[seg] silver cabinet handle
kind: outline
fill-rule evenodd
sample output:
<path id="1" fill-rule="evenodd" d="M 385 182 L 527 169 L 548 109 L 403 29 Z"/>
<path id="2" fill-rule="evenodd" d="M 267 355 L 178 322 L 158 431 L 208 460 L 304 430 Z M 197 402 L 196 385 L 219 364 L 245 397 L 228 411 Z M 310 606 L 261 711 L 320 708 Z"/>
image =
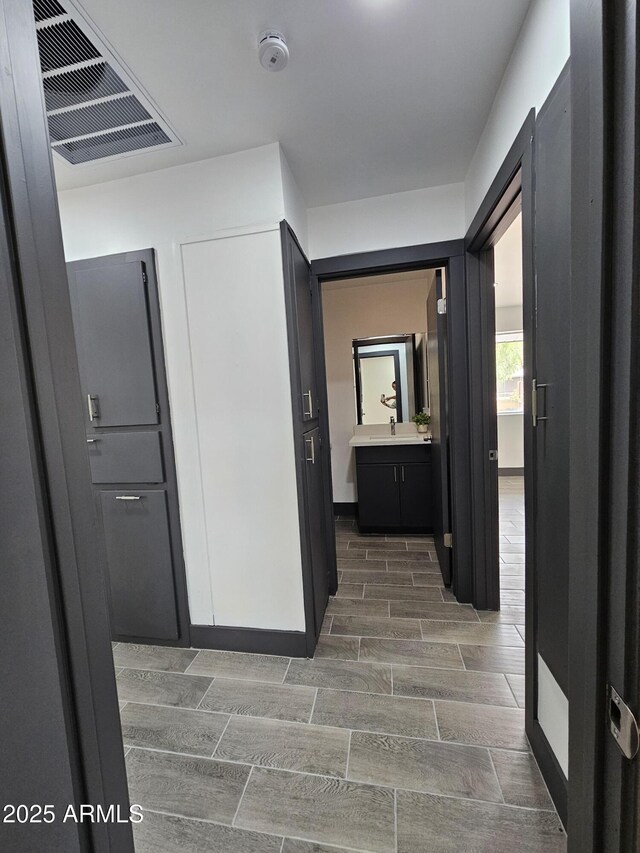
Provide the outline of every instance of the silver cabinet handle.
<path id="1" fill-rule="evenodd" d="M 306 461 L 315 464 L 315 448 L 314 437 L 305 438 L 305 444 L 310 447 L 311 452 L 311 456 L 306 456 Z"/>
<path id="2" fill-rule="evenodd" d="M 125 501 L 137 501 L 141 500 L 141 496 L 120 495 L 115 497 L 116 500 Z"/>
<path id="3" fill-rule="evenodd" d="M 531 406 L 532 416 L 532 424 L 535 429 L 539 421 L 545 421 L 549 418 L 546 416 L 538 416 L 538 401 L 537 394 L 538 390 L 542 388 L 546 389 L 549 385 L 545 383 L 538 383 L 536 379 L 532 379 L 532 402 Z"/>
<path id="4" fill-rule="evenodd" d="M 95 395 L 88 394 L 87 399 L 89 419 L 92 422 L 99 417 L 98 401 L 98 397 Z"/>
<path id="5" fill-rule="evenodd" d="M 308 391 L 303 393 L 303 398 L 308 398 L 308 410 L 304 410 L 304 416 L 313 418 L 313 405 L 312 392 L 310 388 Z"/>
<path id="6" fill-rule="evenodd" d="M 404 484 L 405 480 L 405 469 L 404 464 L 401 468 L 401 475 L 402 481 Z"/>
<path id="7" fill-rule="evenodd" d="M 90 438 L 86 440 L 87 444 L 89 444 L 96 443 L 100 441 L 100 439 L 96 438 Z"/>

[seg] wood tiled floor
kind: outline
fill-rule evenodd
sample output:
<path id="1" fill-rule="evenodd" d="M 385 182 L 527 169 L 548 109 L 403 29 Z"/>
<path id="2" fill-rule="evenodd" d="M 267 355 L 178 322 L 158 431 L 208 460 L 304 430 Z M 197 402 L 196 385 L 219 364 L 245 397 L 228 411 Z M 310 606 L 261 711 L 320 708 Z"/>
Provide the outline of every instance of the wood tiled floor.
<path id="1" fill-rule="evenodd" d="M 522 607 L 509 598 L 501 614 L 483 614 L 457 602 L 443 587 L 431 538 L 359 537 L 351 520 L 337 520 L 341 581 L 339 596 L 331 600 L 314 661 L 214 651 L 182 650 L 120 644 L 114 650 L 131 799 L 144 807 L 146 819 L 135 827 L 137 853 L 347 853 L 436 853 L 440 851 L 518 851 L 522 853 L 555 853 L 566 849 L 566 839 L 524 735 Z M 501 541 L 510 547 L 503 552 L 502 574 L 509 592 L 523 592 L 524 567 L 511 559 L 524 551 L 522 504 L 518 481 L 505 481 Z"/>

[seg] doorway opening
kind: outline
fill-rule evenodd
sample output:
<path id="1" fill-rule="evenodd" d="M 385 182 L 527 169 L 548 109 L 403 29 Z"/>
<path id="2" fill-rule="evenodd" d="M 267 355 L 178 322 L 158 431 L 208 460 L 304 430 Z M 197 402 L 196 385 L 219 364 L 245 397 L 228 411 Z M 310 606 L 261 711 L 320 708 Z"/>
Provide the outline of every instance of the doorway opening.
<path id="1" fill-rule="evenodd" d="M 525 584 L 524 425 L 524 387 L 525 381 L 524 358 L 523 305 L 523 259 L 521 203 L 519 197 L 503 223 L 505 228 L 493 246 L 495 309 L 495 373 L 497 430 L 498 472 L 500 605 L 503 616 L 515 619 L 519 630 L 524 634 L 525 616 L 524 610 Z"/>

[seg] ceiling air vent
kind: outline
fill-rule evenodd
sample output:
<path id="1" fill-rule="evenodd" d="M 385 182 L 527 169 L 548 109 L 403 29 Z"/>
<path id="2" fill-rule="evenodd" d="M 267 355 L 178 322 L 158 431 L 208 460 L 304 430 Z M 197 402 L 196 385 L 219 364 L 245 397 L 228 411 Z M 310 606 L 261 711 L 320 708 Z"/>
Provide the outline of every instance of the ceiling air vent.
<path id="1" fill-rule="evenodd" d="M 135 153 L 182 144 L 180 140 L 156 107 L 73 0 L 33 0 L 49 132 L 53 151 L 73 165 L 117 158 Z"/>

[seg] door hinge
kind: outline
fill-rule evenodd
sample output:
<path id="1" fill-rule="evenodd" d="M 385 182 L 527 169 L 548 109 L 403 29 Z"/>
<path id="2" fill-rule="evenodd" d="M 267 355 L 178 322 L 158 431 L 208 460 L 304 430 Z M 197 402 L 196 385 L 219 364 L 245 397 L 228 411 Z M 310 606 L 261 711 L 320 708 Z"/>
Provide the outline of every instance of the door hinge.
<path id="1" fill-rule="evenodd" d="M 452 533 L 444 533 L 443 538 L 444 542 L 444 546 L 447 548 L 452 548 L 453 546 L 453 537 Z"/>
<path id="2" fill-rule="evenodd" d="M 437 299 L 437 314 L 443 315 L 447 313 L 447 302 L 446 297 Z"/>
<path id="3" fill-rule="evenodd" d="M 144 284 L 147 284 L 148 280 L 147 276 L 146 271 L 143 270 L 142 273 L 142 279 Z"/>
<path id="4" fill-rule="evenodd" d="M 156 403 L 155 407 L 157 415 L 158 414 L 160 414 L 160 404 L 158 403 Z"/>
<path id="5" fill-rule="evenodd" d="M 489 453 L 489 461 L 498 461 L 498 450 L 490 450 Z"/>
<path id="6" fill-rule="evenodd" d="M 631 710 L 612 685 L 608 685 L 608 709 L 610 728 L 611 733 L 619 748 L 625 757 L 631 760 L 636 756 L 640 743 L 640 736 L 637 719 Z"/>

